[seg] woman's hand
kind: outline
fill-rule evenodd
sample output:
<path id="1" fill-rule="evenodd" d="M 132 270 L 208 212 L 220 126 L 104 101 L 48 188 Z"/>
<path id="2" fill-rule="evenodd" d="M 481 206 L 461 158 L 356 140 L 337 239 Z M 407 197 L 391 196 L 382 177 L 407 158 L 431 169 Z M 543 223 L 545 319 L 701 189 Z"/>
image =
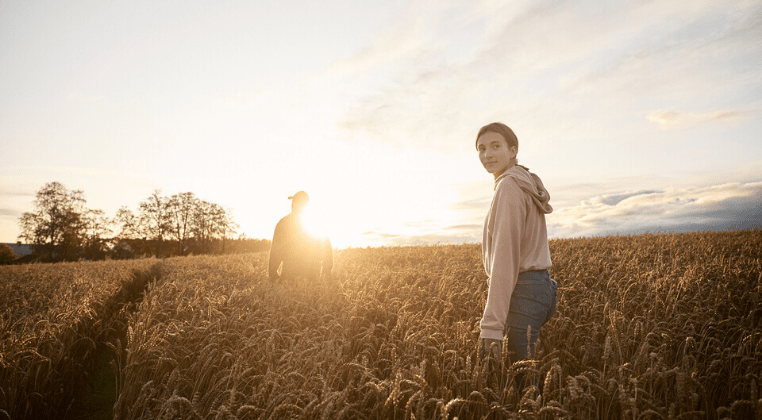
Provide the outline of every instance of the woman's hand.
<path id="1" fill-rule="evenodd" d="M 482 357 L 486 357 L 489 354 L 494 360 L 499 361 L 501 360 L 502 350 L 502 340 L 483 338 L 481 340 L 481 351 L 480 353 Z M 492 346 L 493 342 L 496 345 Z"/>

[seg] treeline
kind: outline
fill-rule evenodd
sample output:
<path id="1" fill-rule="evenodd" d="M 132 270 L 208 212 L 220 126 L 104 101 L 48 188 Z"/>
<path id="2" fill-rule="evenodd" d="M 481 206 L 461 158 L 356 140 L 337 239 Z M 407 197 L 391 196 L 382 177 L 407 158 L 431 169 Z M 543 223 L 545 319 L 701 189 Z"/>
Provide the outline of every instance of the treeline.
<path id="1" fill-rule="evenodd" d="M 69 190 L 59 182 L 51 182 L 44 185 L 36 194 L 33 212 L 25 212 L 19 219 L 21 233 L 18 237 L 33 246 L 32 261 L 55 261 L 96 260 L 108 258 L 120 259 L 152 256 L 161 257 L 195 254 L 214 254 L 267 251 L 270 245 L 270 240 L 245 238 L 245 234 L 236 236 L 239 226 L 234 222 L 231 210 L 214 203 L 197 198 L 193 192 L 186 192 L 164 197 L 158 189 L 140 203 L 136 212 L 126 206 L 121 207 L 112 219 L 101 210 L 88 209 L 82 190 Z"/>

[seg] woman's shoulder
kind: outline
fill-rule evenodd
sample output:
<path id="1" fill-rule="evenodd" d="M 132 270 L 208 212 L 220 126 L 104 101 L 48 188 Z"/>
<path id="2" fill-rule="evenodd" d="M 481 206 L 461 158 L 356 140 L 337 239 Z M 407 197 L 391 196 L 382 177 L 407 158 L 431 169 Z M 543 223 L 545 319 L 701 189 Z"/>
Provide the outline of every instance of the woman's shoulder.
<path id="1" fill-rule="evenodd" d="M 518 187 L 519 183 L 528 181 L 529 176 L 528 172 L 519 166 L 515 165 L 507 170 L 497 179 L 495 187 L 496 189 L 500 188 L 504 186 L 509 188 L 513 186 Z"/>
<path id="2" fill-rule="evenodd" d="M 507 199 L 514 199 L 517 197 L 524 196 L 518 180 L 510 176 L 506 176 L 496 181 L 495 190 L 495 195 L 499 201 L 503 196 Z"/>

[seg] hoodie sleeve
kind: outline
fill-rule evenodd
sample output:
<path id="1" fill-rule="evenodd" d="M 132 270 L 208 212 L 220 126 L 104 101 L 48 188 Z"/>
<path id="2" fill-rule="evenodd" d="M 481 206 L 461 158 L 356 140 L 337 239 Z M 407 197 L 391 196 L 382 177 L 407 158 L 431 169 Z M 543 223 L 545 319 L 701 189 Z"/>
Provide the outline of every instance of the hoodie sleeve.
<path id="1" fill-rule="evenodd" d="M 526 212 L 523 193 L 514 180 L 508 178 L 500 182 L 496 190 L 491 209 L 491 254 L 490 281 L 487 301 L 482 319 L 480 323 L 481 331 L 481 338 L 486 338 L 502 340 L 504 327 L 510 308 L 511 297 L 519 274 L 520 250 Z"/>

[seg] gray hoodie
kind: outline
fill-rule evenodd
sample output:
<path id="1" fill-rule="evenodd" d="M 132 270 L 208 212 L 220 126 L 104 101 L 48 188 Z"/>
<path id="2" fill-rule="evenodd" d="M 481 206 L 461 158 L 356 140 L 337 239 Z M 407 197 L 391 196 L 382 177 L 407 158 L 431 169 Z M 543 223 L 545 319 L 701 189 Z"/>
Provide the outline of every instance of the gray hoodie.
<path id="1" fill-rule="evenodd" d="M 510 308 L 511 297 L 520 272 L 551 268 L 551 259 L 548 245 L 545 215 L 553 211 L 549 203 L 550 196 L 539 177 L 521 165 L 514 165 L 495 180 L 495 193 L 484 224 L 482 247 L 484 267 L 490 279 L 489 291 L 483 316 L 480 323 L 481 331 L 481 338 L 486 338 L 502 340 L 504 327 Z"/>

